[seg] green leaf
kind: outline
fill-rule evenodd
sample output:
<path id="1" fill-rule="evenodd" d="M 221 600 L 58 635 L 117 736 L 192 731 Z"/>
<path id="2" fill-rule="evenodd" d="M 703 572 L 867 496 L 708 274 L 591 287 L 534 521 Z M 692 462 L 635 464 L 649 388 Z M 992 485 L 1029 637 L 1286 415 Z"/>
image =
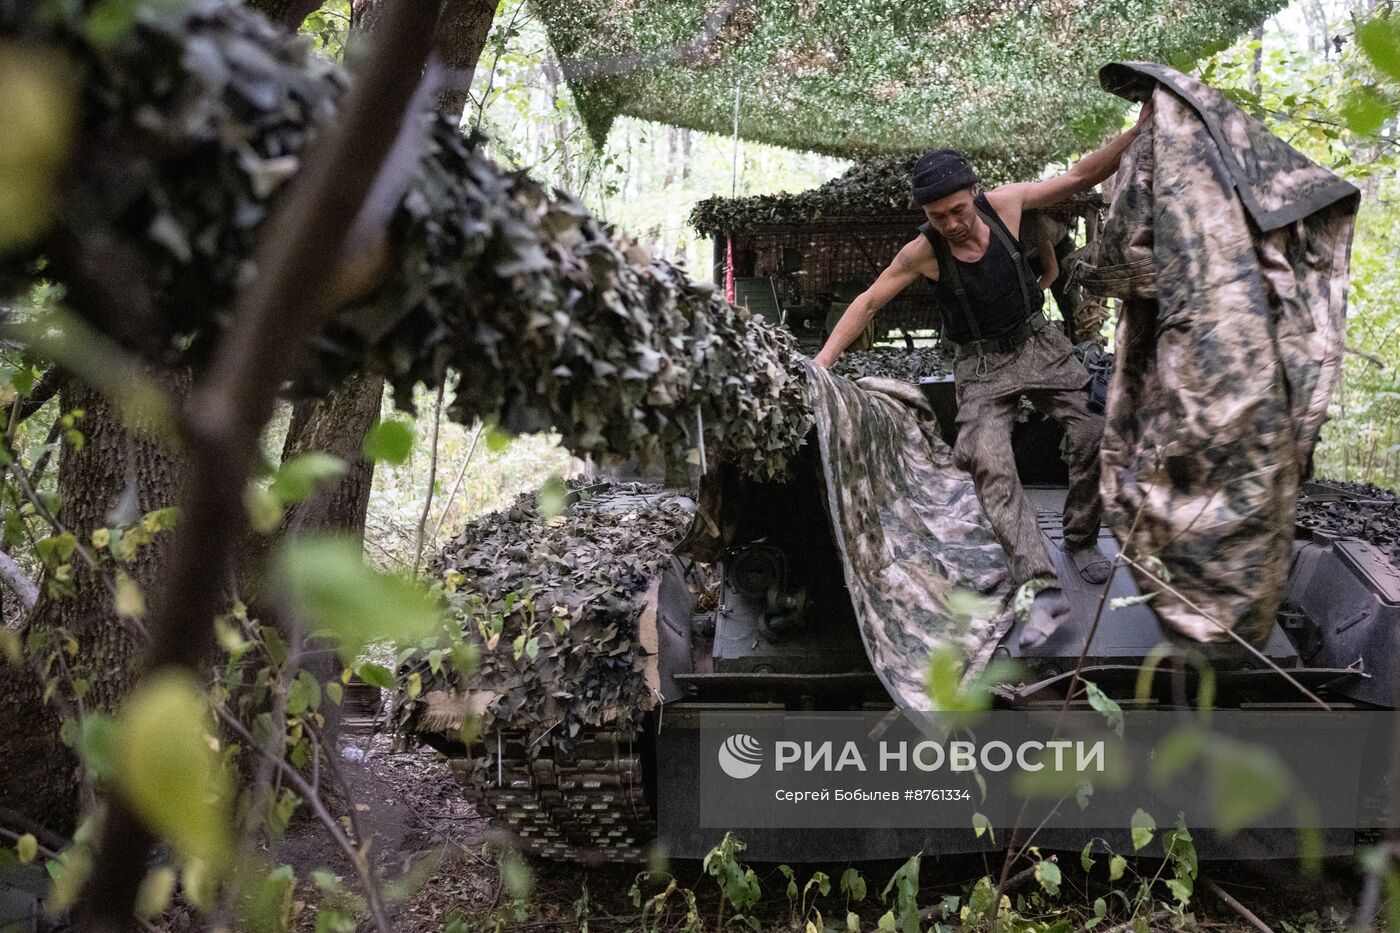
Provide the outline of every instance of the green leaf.
<path id="1" fill-rule="evenodd" d="M 424 590 L 404 579 L 377 571 L 364 562 L 361 543 L 347 537 L 326 537 L 299 538 L 282 546 L 273 560 L 274 576 L 291 603 L 302 613 L 314 633 L 336 638 L 343 658 L 350 663 L 371 641 L 394 640 L 402 643 L 417 641 L 437 628 L 440 612 Z"/>
<path id="2" fill-rule="evenodd" d="M 1035 867 L 1035 877 L 1045 891 L 1052 896 L 1058 895 L 1062 877 L 1057 863 L 1047 860 L 1038 861 Z"/>
<path id="3" fill-rule="evenodd" d="M 117 573 L 115 582 L 114 611 L 118 616 L 125 618 L 139 618 L 146 613 L 146 604 L 144 596 L 138 584 L 124 573 Z"/>
<path id="4" fill-rule="evenodd" d="M 1162 837 L 1164 853 L 1173 864 L 1173 871 L 1177 877 L 1195 878 L 1198 870 L 1198 859 L 1192 836 L 1185 825 L 1183 816 L 1179 815 L 1177 827 L 1163 832 Z"/>
<path id="5" fill-rule="evenodd" d="M 212 912 L 215 903 L 218 886 L 218 879 L 210 863 L 198 858 L 192 858 L 183 866 L 182 883 L 185 899 L 197 909 L 205 913 Z"/>
<path id="6" fill-rule="evenodd" d="M 35 545 L 35 549 L 41 560 L 50 565 L 68 560 L 76 548 L 77 541 L 75 535 L 70 532 L 66 532 L 39 540 Z"/>
<path id="7" fill-rule="evenodd" d="M 494 425 L 487 429 L 485 439 L 488 450 L 494 453 L 498 453 L 504 451 L 514 439 L 514 435 Z"/>
<path id="8" fill-rule="evenodd" d="M 301 670 L 288 688 L 286 704 L 287 713 L 292 716 L 299 716 L 308 712 L 313 712 L 319 707 L 321 692 L 320 684 L 309 671 Z"/>
<path id="9" fill-rule="evenodd" d="M 1387 929 L 1391 931 L 1400 930 L 1400 868 L 1394 868 L 1387 874 L 1385 884 L 1387 920 Z"/>
<path id="10" fill-rule="evenodd" d="M 367 684 L 387 690 L 394 690 L 396 685 L 394 677 L 387 667 L 371 662 L 363 662 L 355 668 L 356 674 Z"/>
<path id="11" fill-rule="evenodd" d="M 1123 877 L 1125 871 L 1127 866 L 1127 859 L 1119 855 L 1114 855 L 1110 861 L 1110 881 L 1116 881 Z"/>
<path id="12" fill-rule="evenodd" d="M 347 471 L 347 464 L 340 458 L 320 452 L 310 452 L 296 457 L 281 465 L 271 484 L 270 491 L 282 505 L 289 505 L 308 500 L 334 481 L 344 476 Z"/>
<path id="13" fill-rule="evenodd" d="M 1357 28 L 1356 37 L 1358 44 L 1367 57 L 1378 70 L 1395 81 L 1400 81 L 1400 18 L 1377 16 Z"/>
<path id="14" fill-rule="evenodd" d="M 117 756 L 118 733 L 116 721 L 108 715 L 96 712 L 90 712 L 82 718 L 76 747 L 89 779 L 103 781 L 113 773 Z"/>
<path id="15" fill-rule="evenodd" d="M 846 868 L 840 878 L 839 887 L 840 891 L 851 899 L 858 902 L 863 901 L 867 893 L 867 887 L 866 882 L 861 873 L 856 868 Z"/>
<path id="16" fill-rule="evenodd" d="M 0 138 L 6 142 L 0 149 L 0 253 L 8 253 L 41 236 L 51 223 L 61 177 L 73 139 L 77 84 L 61 53 L 41 51 L 42 46 L 7 43 L 0 49 L 0 86 L 5 87 L 5 106 L 0 108 Z"/>
<path id="17" fill-rule="evenodd" d="M 15 847 L 18 858 L 21 863 L 28 863 L 33 861 L 37 857 L 38 849 L 37 839 L 33 834 L 25 833 L 19 837 Z"/>
<path id="18" fill-rule="evenodd" d="M 1189 881 L 1181 879 L 1167 879 L 1164 883 L 1178 904 L 1185 906 L 1189 903 L 1192 893 L 1192 886 Z"/>
<path id="19" fill-rule="evenodd" d="M 283 515 L 283 504 L 270 489 L 251 482 L 245 490 L 244 504 L 252 529 L 259 534 L 271 534 L 280 528 Z"/>
<path id="20" fill-rule="evenodd" d="M 296 878 L 291 865 L 281 865 L 261 880 L 247 907 L 249 928 L 258 931 L 279 931 L 288 929 L 290 924 Z"/>
<path id="21" fill-rule="evenodd" d="M 1131 834 L 1135 852 L 1139 851 L 1152 841 L 1156 827 L 1155 822 L 1151 815 L 1139 807 L 1131 818 Z"/>
<path id="22" fill-rule="evenodd" d="M 1212 742 L 1209 758 L 1209 792 L 1214 804 L 1216 827 L 1228 834 L 1246 826 L 1273 811 L 1289 797 L 1291 782 L 1287 767 L 1273 750 L 1264 747 L 1226 742 Z"/>
<path id="23" fill-rule="evenodd" d="M 366 436 L 362 450 L 366 459 L 397 464 L 406 462 L 412 450 L 414 438 L 414 430 L 410 423 L 397 418 L 380 422 Z"/>
<path id="24" fill-rule="evenodd" d="M 1154 749 L 1149 768 L 1149 775 L 1152 782 L 1160 786 L 1170 782 L 1203 753 L 1206 747 L 1205 736 L 1198 727 L 1186 726 L 1174 730 Z"/>
<path id="25" fill-rule="evenodd" d="M 209 704 L 192 675 L 184 671 L 164 670 L 152 674 L 139 684 L 125 705 L 118 719 L 115 777 L 116 788 L 142 821 L 186 857 L 204 860 L 212 869 L 222 866 L 232 847 L 227 819 L 230 784 L 206 731 Z"/>
<path id="26" fill-rule="evenodd" d="M 1101 897 L 1095 899 L 1093 906 L 1093 912 L 1095 917 L 1101 919 L 1107 915 L 1107 905 L 1105 899 Z"/>
<path id="27" fill-rule="evenodd" d="M 557 475 L 551 475 L 537 494 L 537 500 L 541 515 L 547 519 L 552 518 L 562 513 L 566 507 L 568 489 L 563 479 Z"/>
<path id="28" fill-rule="evenodd" d="M 163 912 L 170 903 L 177 881 L 177 875 L 174 867 L 162 865 L 149 872 L 142 881 L 137 896 L 135 912 L 138 917 L 147 921 Z"/>
<path id="29" fill-rule="evenodd" d="M 1085 844 L 1081 852 L 1080 860 L 1082 869 L 1087 872 L 1091 869 L 1095 862 L 1091 854 L 1093 843 L 1092 839 Z"/>
<path id="30" fill-rule="evenodd" d="M 1374 86 L 1362 85 L 1348 90 L 1341 104 L 1340 113 L 1349 130 L 1355 133 L 1369 136 L 1378 134 L 1386 120 L 1395 115 L 1395 106 Z"/>
<path id="31" fill-rule="evenodd" d="M 1123 738 L 1124 720 L 1123 711 L 1118 703 L 1103 693 L 1101 689 L 1091 681 L 1083 681 L 1088 700 L 1092 708 L 1102 714 L 1109 727 L 1119 738 Z"/>

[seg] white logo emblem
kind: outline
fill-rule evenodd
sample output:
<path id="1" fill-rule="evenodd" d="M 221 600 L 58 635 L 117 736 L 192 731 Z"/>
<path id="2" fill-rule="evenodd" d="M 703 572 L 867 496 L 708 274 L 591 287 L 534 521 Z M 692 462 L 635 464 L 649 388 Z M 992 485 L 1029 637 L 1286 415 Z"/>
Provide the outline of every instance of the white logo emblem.
<path id="1" fill-rule="evenodd" d="M 721 769 L 731 778 L 744 779 L 751 777 L 760 770 L 763 757 L 761 744 L 755 738 L 746 734 L 741 733 L 730 736 L 721 746 L 717 755 Z"/>

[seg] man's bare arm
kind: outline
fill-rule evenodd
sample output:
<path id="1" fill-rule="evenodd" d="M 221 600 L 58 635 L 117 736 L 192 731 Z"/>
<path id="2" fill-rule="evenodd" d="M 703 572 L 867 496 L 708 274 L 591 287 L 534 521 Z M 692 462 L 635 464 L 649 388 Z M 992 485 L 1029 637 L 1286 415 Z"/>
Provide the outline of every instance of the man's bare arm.
<path id="1" fill-rule="evenodd" d="M 1099 149 L 1078 161 L 1064 174 L 1042 181 L 1003 185 L 988 194 L 1019 202 L 1021 210 L 1032 210 L 1056 204 L 1074 194 L 1087 191 L 1111 176 L 1117 169 L 1124 152 L 1150 121 L 1153 109 L 1150 99 L 1142 108 L 1134 126 Z"/>
<path id="2" fill-rule="evenodd" d="M 878 310 L 898 295 L 920 276 L 920 245 L 924 242 L 921 238 L 907 244 L 867 290 L 850 303 L 833 330 L 826 343 L 814 359 L 818 365 L 829 368 L 837 356 L 859 336 Z"/>

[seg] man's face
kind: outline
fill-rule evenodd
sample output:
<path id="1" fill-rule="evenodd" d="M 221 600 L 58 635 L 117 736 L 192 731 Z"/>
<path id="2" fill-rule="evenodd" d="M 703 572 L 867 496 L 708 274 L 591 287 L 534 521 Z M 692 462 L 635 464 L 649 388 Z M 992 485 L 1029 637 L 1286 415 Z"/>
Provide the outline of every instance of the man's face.
<path id="1" fill-rule="evenodd" d="M 932 227 L 950 243 L 965 243 L 971 240 L 975 226 L 976 214 L 973 203 L 974 193 L 971 187 L 954 193 L 922 206 L 925 215 Z"/>

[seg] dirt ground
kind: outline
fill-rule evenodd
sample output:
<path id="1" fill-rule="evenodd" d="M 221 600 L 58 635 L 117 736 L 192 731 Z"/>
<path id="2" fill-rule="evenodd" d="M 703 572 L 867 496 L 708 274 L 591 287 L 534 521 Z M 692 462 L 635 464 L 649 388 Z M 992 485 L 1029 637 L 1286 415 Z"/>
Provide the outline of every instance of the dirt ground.
<path id="1" fill-rule="evenodd" d="M 407 895 L 389 908 L 393 929 L 406 932 L 492 930 L 585 931 L 680 930 L 687 916 L 683 893 L 673 893 L 658 928 L 627 893 L 647 866 L 594 866 L 520 861 L 513 856 L 507 836 L 488 826 L 462 797 L 445 763 L 429 748 L 396 749 L 388 736 L 361 734 L 342 738 L 342 765 L 389 890 L 407 876 Z M 1345 929 L 1362 885 L 1353 858 L 1326 861 L 1321 879 L 1304 879 L 1293 862 L 1203 863 L 1201 872 L 1258 917 L 1274 933 L 1334 933 Z M 946 894 L 965 895 L 978 876 L 998 873 L 1001 864 L 978 856 L 924 857 L 919 905 L 937 905 Z M 306 878 L 314 868 L 329 867 L 354 887 L 354 876 L 314 821 L 298 820 L 276 856 Z M 694 860 L 667 865 L 681 886 L 696 892 L 696 911 L 706 931 L 715 930 L 720 907 L 715 883 Z M 791 930 L 791 911 L 783 892 L 787 882 L 776 866 L 755 866 L 765 896 L 758 912 L 762 930 Z M 1256 929 L 1200 881 L 1192 907 L 1199 929 L 1242 933 Z M 1101 878 L 1085 879 L 1074 853 L 1059 858 L 1066 880 L 1060 904 L 1083 906 L 1108 893 Z M 858 864 L 870 888 L 865 905 L 855 905 L 865 930 L 873 930 L 885 908 L 878 896 L 897 863 Z M 846 905 L 835 882 L 847 865 L 834 866 L 794 866 L 800 885 L 819 867 L 832 877 L 832 893 L 818 901 L 833 929 L 844 929 Z M 297 927 L 316 929 L 315 894 L 309 887 L 296 895 L 306 902 L 297 915 Z M 638 887 L 643 903 L 664 887 L 643 877 Z M 1105 923 L 1099 932 L 1129 933 Z M 349 803 L 332 799 L 331 805 L 342 812 Z M 1166 917 L 1152 926 L 1169 930 Z M 1077 912 L 1068 930 L 1080 929 Z M 926 930 L 940 918 L 928 914 Z"/>

